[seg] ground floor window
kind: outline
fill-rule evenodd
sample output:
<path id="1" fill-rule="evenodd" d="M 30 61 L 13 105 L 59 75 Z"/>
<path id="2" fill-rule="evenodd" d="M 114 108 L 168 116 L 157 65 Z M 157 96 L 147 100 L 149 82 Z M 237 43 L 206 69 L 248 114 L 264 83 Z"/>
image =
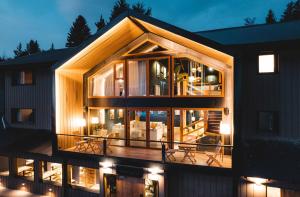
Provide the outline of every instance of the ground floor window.
<path id="1" fill-rule="evenodd" d="M 120 196 L 137 196 L 154 197 L 158 197 L 159 191 L 159 187 L 158 181 L 147 179 L 131 177 L 120 176 L 112 174 L 105 174 L 104 177 L 104 191 L 105 197 Z"/>
<path id="2" fill-rule="evenodd" d="M 42 180 L 45 181 L 52 182 L 61 185 L 62 183 L 62 164 L 49 162 L 46 161 L 42 161 Z"/>
<path id="3" fill-rule="evenodd" d="M 9 162 L 8 157 L 0 156 L 0 176 L 9 176 Z"/>
<path id="4" fill-rule="evenodd" d="M 75 186 L 97 193 L 99 193 L 100 189 L 99 180 L 99 170 L 97 169 L 90 168 L 78 166 L 68 165 L 68 170 L 69 184 L 73 186 Z"/>
<path id="5" fill-rule="evenodd" d="M 17 158 L 17 172 L 18 176 L 20 176 L 33 181 L 34 179 L 34 160 L 30 159 Z"/>

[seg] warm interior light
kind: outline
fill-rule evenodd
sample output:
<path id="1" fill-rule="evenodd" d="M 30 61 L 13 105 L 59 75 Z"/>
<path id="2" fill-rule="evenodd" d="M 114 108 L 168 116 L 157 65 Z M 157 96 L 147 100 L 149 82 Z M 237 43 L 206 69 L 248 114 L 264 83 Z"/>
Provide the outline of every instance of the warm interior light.
<path id="1" fill-rule="evenodd" d="M 267 179 L 256 177 L 247 177 L 247 180 L 251 182 L 256 184 L 257 185 L 261 185 L 267 182 Z"/>
<path id="2" fill-rule="evenodd" d="M 25 183 L 22 183 L 22 186 L 25 186 Z"/>
<path id="3" fill-rule="evenodd" d="M 80 118 L 76 121 L 78 121 L 78 126 L 81 127 L 85 127 L 86 125 L 86 120 L 84 118 Z"/>
<path id="4" fill-rule="evenodd" d="M 267 197 L 281 197 L 281 189 L 280 188 L 272 187 L 267 187 Z"/>
<path id="5" fill-rule="evenodd" d="M 227 123 L 223 123 L 221 120 L 220 127 L 220 133 L 224 135 L 227 135 L 231 133 L 230 130 L 230 125 Z"/>
<path id="6" fill-rule="evenodd" d="M 91 123 L 94 124 L 99 124 L 99 118 L 97 117 L 92 117 L 91 119 Z"/>
<path id="7" fill-rule="evenodd" d="M 48 191 L 51 192 L 52 192 L 52 188 L 49 188 Z"/>
<path id="8" fill-rule="evenodd" d="M 195 121 L 195 116 L 192 116 L 191 119 L 193 121 Z"/>
<path id="9" fill-rule="evenodd" d="M 259 55 L 259 73 L 271 73 L 275 71 L 274 60 L 274 55 L 272 54 L 268 54 L 270 55 Z"/>

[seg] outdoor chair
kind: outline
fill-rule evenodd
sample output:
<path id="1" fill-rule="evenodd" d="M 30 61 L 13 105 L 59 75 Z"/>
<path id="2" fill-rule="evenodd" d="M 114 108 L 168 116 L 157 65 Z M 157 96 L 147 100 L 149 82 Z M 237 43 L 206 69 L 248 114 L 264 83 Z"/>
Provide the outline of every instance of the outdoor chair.
<path id="1" fill-rule="evenodd" d="M 219 167 L 223 167 L 222 166 L 221 162 L 216 158 L 219 156 L 221 157 L 222 151 L 221 141 L 219 141 L 216 147 L 214 152 L 204 152 L 205 154 L 208 158 L 209 159 L 205 162 L 209 165 L 207 166 L 211 166 L 214 163 L 218 165 Z"/>

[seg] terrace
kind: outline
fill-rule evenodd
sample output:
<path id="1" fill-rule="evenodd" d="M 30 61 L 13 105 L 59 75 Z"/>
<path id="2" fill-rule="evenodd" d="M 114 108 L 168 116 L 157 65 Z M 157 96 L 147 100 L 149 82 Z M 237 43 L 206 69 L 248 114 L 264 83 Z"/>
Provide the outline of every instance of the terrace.
<path id="1" fill-rule="evenodd" d="M 135 140 L 116 138 L 100 137 L 96 137 L 76 135 L 57 134 L 59 150 L 69 152 L 73 152 L 94 155 L 136 159 L 160 162 L 184 164 L 215 167 L 226 168 L 232 168 L 232 146 L 219 144 L 215 145 L 210 144 L 182 143 L 175 143 L 164 141 L 155 141 Z M 127 144 L 130 143 L 151 143 L 160 144 L 160 148 L 153 149 L 138 147 L 123 146 L 117 144 Z M 168 148 L 172 144 L 174 148 Z"/>

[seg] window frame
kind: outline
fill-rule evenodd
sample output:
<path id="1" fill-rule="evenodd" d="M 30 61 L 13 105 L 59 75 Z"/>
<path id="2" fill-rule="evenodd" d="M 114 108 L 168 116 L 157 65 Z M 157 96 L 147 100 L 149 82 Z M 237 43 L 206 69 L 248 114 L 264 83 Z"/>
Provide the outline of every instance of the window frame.
<path id="1" fill-rule="evenodd" d="M 30 125 L 34 125 L 36 121 L 36 110 L 33 108 L 11 108 L 11 123 L 14 124 Z M 33 120 L 31 121 L 20 122 L 14 119 L 17 119 L 13 116 L 15 116 L 14 111 L 18 113 L 21 110 L 28 110 L 28 109 L 32 110 L 32 114 Z"/>
<path id="2" fill-rule="evenodd" d="M 13 70 L 11 73 L 11 85 L 14 86 L 32 86 L 36 85 L 36 74 L 34 70 L 32 69 L 23 69 L 19 70 Z M 32 83 L 28 83 L 22 84 L 20 82 L 20 73 L 22 72 L 31 72 L 32 76 Z"/>
<path id="3" fill-rule="evenodd" d="M 127 74 L 127 68 L 126 70 L 127 65 L 125 60 L 119 60 L 117 61 L 113 61 L 109 63 L 104 65 L 99 68 L 91 75 L 87 77 L 87 91 L 88 99 L 93 98 L 125 98 L 127 94 L 127 82 L 126 78 Z M 116 80 L 121 79 L 116 77 L 116 65 L 120 63 L 124 64 L 123 65 L 123 74 L 124 86 L 125 94 L 122 96 L 92 96 L 91 93 L 91 87 L 90 83 L 92 78 L 100 72 L 102 68 L 113 65 L 113 74 L 114 82 L 113 91 L 115 95 L 115 90 Z"/>
<path id="4" fill-rule="evenodd" d="M 170 98 L 171 96 L 171 82 L 170 84 L 171 76 L 171 70 L 170 70 L 172 66 L 171 65 L 171 56 L 169 55 L 165 56 L 151 57 L 140 57 L 128 58 L 126 59 L 127 71 L 128 75 L 126 75 L 126 82 L 127 80 L 126 87 L 127 91 L 126 92 L 126 97 L 129 98 Z M 162 59 L 168 59 L 168 80 L 167 78 L 168 84 L 168 95 L 154 96 L 156 95 L 151 96 L 150 93 L 150 70 L 149 72 L 150 66 L 150 60 L 159 60 Z M 128 61 L 146 61 L 146 96 L 129 96 L 129 70 Z"/>
<path id="5" fill-rule="evenodd" d="M 263 76 L 266 75 L 266 76 L 271 75 L 275 75 L 279 73 L 279 56 L 277 52 L 273 51 L 264 51 L 266 52 L 261 52 L 257 54 L 257 75 Z M 259 57 L 264 55 L 274 55 L 274 72 L 259 72 L 259 66 L 260 68 L 259 61 Z"/>
<path id="6" fill-rule="evenodd" d="M 172 77 L 171 81 L 172 91 L 172 97 L 175 98 L 224 98 L 225 96 L 225 72 L 218 69 L 214 66 L 213 66 L 208 63 L 204 63 L 198 60 L 194 59 L 191 57 L 183 55 L 182 56 L 178 55 L 174 55 L 176 56 L 172 56 L 172 63 L 171 67 L 172 71 Z M 213 68 L 219 72 L 221 73 L 222 77 L 222 86 L 221 95 L 196 95 L 192 96 L 184 95 L 175 95 L 175 87 L 174 89 L 175 82 L 174 73 L 175 59 L 178 58 L 187 58 L 200 63 L 204 64 L 205 66 L 209 66 Z"/>
<path id="7" fill-rule="evenodd" d="M 257 111 L 256 124 L 256 132 L 259 134 L 265 134 L 278 135 L 279 133 L 279 125 L 280 127 L 279 118 L 279 112 L 274 110 L 275 111 L 269 110 L 259 110 L 261 111 Z M 265 130 L 260 128 L 260 121 L 259 114 L 261 113 L 272 113 L 273 115 L 273 122 L 274 120 L 273 125 L 274 129 L 272 130 Z"/>

